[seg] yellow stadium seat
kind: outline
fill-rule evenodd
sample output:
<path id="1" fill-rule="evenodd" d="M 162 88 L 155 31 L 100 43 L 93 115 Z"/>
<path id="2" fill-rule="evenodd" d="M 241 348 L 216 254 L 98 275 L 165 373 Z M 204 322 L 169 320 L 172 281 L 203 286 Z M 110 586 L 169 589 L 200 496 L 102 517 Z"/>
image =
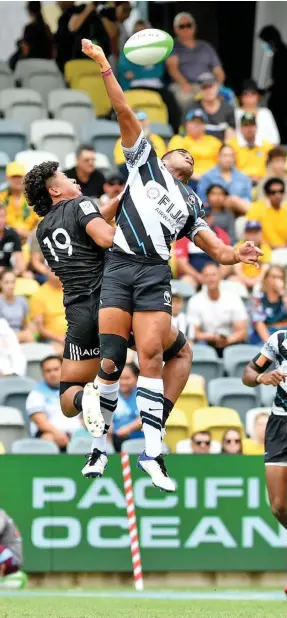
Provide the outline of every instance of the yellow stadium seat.
<path id="1" fill-rule="evenodd" d="M 211 406 L 197 409 L 193 414 L 192 433 L 207 430 L 211 432 L 212 439 L 221 442 L 225 431 L 229 428 L 236 428 L 241 434 L 242 438 L 244 438 L 244 428 L 241 422 L 240 417 L 237 411 L 231 408 Z"/>
<path id="2" fill-rule="evenodd" d="M 205 386 L 204 379 L 200 376 L 195 375 L 191 375 L 182 393 L 178 399 L 176 403 L 177 407 L 182 410 L 185 414 L 188 424 L 190 430 L 193 425 L 193 417 L 194 413 L 197 409 L 202 407 L 207 406 L 207 397 L 205 391 Z"/>
<path id="3" fill-rule="evenodd" d="M 162 99 L 160 95 L 156 92 L 148 90 L 134 89 L 136 90 L 129 90 L 125 91 L 125 95 L 128 102 L 132 109 L 142 110 L 146 112 L 148 116 L 150 122 L 155 122 L 168 123 L 168 113 L 167 108 Z"/>
<path id="4" fill-rule="evenodd" d="M 87 92 L 94 105 L 96 115 L 99 117 L 101 116 L 105 116 L 109 113 L 111 108 L 111 104 L 107 94 L 104 82 L 100 75 L 80 75 L 72 79 L 71 86 L 74 89 L 83 91 Z"/>
<path id="5" fill-rule="evenodd" d="M 64 69 L 65 78 L 66 82 L 70 85 L 74 79 L 79 76 L 94 75 L 100 75 L 100 68 L 98 64 L 91 60 L 85 59 L 76 59 L 66 62 Z"/>
<path id="6" fill-rule="evenodd" d="M 39 284 L 36 280 L 32 279 L 25 278 L 20 277 L 16 279 L 15 294 L 18 295 L 24 296 L 28 298 L 34 294 L 38 289 L 39 288 Z"/>
<path id="7" fill-rule="evenodd" d="M 184 411 L 174 407 L 166 423 L 166 435 L 164 439 L 169 449 L 172 453 L 176 453 L 176 445 L 179 441 L 187 439 L 189 436 L 189 431 L 188 424 Z"/>

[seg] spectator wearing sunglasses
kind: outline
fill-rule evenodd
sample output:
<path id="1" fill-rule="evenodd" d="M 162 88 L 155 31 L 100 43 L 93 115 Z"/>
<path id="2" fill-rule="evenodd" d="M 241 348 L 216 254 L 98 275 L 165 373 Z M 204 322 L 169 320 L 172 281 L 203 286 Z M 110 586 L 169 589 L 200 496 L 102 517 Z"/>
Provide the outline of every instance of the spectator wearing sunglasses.
<path id="1" fill-rule="evenodd" d="M 267 180 L 263 188 L 265 199 L 255 202 L 250 208 L 247 214 L 248 220 L 255 220 L 261 223 L 263 234 L 263 240 L 267 243 L 274 249 L 287 246 L 287 201 L 284 201 L 285 187 L 284 181 L 280 178 L 274 177 Z"/>
<path id="2" fill-rule="evenodd" d="M 119 195 L 123 191 L 125 183 L 124 178 L 119 174 L 115 173 L 109 175 L 106 180 L 103 186 L 104 192 L 101 196 L 99 202 L 100 206 L 104 206 L 109 200 L 113 199 Z"/>
<path id="3" fill-rule="evenodd" d="M 242 441 L 240 433 L 237 429 L 228 429 L 225 433 L 223 437 L 222 444 L 222 454 L 231 455 L 235 455 L 242 454 Z"/>
<path id="4" fill-rule="evenodd" d="M 166 62 L 168 71 L 173 83 L 171 87 L 177 99 L 180 106 L 186 111 L 189 107 L 198 91 L 199 76 L 204 73 L 211 72 L 219 83 L 224 83 L 225 75 L 219 57 L 211 45 L 205 41 L 196 38 L 196 23 L 194 18 L 190 13 L 182 12 L 176 15 L 173 25 L 176 37 L 173 51 Z"/>

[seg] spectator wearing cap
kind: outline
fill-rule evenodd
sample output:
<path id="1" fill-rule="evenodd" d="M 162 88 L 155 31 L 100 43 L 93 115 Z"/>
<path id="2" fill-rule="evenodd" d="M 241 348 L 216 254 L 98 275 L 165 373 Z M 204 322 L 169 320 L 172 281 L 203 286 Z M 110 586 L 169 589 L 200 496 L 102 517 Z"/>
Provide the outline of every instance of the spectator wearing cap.
<path id="1" fill-rule="evenodd" d="M 257 200 L 261 200 L 265 198 L 264 189 L 264 185 L 268 179 L 274 177 L 279 178 L 284 181 L 285 189 L 285 193 L 284 200 L 287 196 L 287 185 L 286 162 L 286 152 L 284 148 L 280 146 L 277 146 L 269 151 L 267 158 L 267 173 L 264 178 L 258 184 L 256 188 Z"/>
<path id="2" fill-rule="evenodd" d="M 207 189 L 211 184 L 222 185 L 228 191 L 229 195 L 228 201 L 233 211 L 237 214 L 245 214 L 250 205 L 252 184 L 247 175 L 239 171 L 235 165 L 235 158 L 233 149 L 227 145 L 223 145 L 218 153 L 218 165 L 203 175 L 197 186 L 197 192 L 200 198 L 205 202 L 207 198 Z"/>
<path id="3" fill-rule="evenodd" d="M 39 221 L 38 216 L 34 213 L 33 209 L 28 206 L 24 193 L 23 186 L 23 182 L 26 172 L 25 167 L 20 163 L 16 161 L 8 163 L 6 170 L 6 176 L 8 187 L 0 193 L 0 203 L 4 204 L 6 208 L 6 223 L 17 231 L 20 236 L 23 240 L 27 239 L 30 233 L 35 227 Z"/>
<path id="4" fill-rule="evenodd" d="M 236 120 L 237 134 L 240 135 L 240 125 L 242 116 L 247 113 L 253 114 L 256 116 L 257 130 L 257 134 L 260 139 L 269 142 L 274 145 L 280 144 L 280 135 L 274 118 L 272 113 L 268 108 L 260 106 L 260 93 L 256 82 L 252 79 L 246 79 L 243 84 L 242 93 L 240 99 L 241 106 L 235 109 L 235 116 Z"/>
<path id="5" fill-rule="evenodd" d="M 257 269 L 254 265 L 240 263 L 236 264 L 233 268 L 236 278 L 246 286 L 250 291 L 255 284 L 261 283 L 268 266 L 271 262 L 272 255 L 272 251 L 269 245 L 263 241 L 262 226 L 260 222 L 255 220 L 249 220 L 246 222 L 243 239 L 235 246 L 238 248 L 246 241 L 251 241 L 263 251 L 263 255 L 259 257 Z"/>
<path id="6" fill-rule="evenodd" d="M 259 180 L 265 176 L 266 172 L 266 161 L 268 152 L 272 149 L 272 143 L 262 140 L 258 134 L 257 129 L 256 115 L 248 112 L 242 115 L 240 122 L 240 132 L 238 136 L 228 141 L 228 143 L 233 149 L 235 153 L 237 166 L 239 170 L 247 175 L 252 180 L 253 184 L 257 184 Z"/>
<path id="7" fill-rule="evenodd" d="M 99 201 L 100 202 L 100 206 L 104 206 L 106 204 L 111 200 L 115 198 L 122 192 L 124 188 L 125 182 L 124 178 L 119 174 L 112 174 L 107 177 L 105 182 L 103 186 L 104 192 Z"/>
<path id="8" fill-rule="evenodd" d="M 191 284 L 196 288 L 201 285 L 203 280 L 202 275 L 202 271 L 206 264 L 213 263 L 215 262 L 209 255 L 204 252 L 189 239 L 185 237 L 175 242 L 175 253 L 177 269 L 177 276 L 181 277 L 185 282 Z M 227 245 L 231 244 L 230 239 L 225 230 L 215 224 L 215 218 L 211 207 L 208 203 L 204 204 L 205 216 L 206 221 L 211 230 Z M 221 264 L 219 268 L 222 279 L 229 272 L 229 268 Z"/>
<path id="9" fill-rule="evenodd" d="M 261 223 L 263 234 L 263 239 L 274 249 L 287 246 L 287 203 L 284 199 L 285 186 L 283 180 L 279 178 L 274 177 L 267 180 L 264 185 L 265 199 L 253 203 L 247 214 L 248 219 L 258 221 Z"/>
<path id="10" fill-rule="evenodd" d="M 171 87 L 180 105 L 184 110 L 188 109 L 193 100 L 194 96 L 198 91 L 198 81 L 201 74 L 208 72 L 212 72 L 219 83 L 224 83 L 225 75 L 221 63 L 217 54 L 211 45 L 205 41 L 196 38 L 196 25 L 194 17 L 190 13 L 182 12 L 176 15 L 173 25 L 176 38 L 172 53 L 166 61 L 167 69 L 173 83 Z"/>
<path id="11" fill-rule="evenodd" d="M 136 116 L 140 124 L 145 136 L 152 145 L 155 150 L 158 157 L 162 158 L 166 151 L 166 146 L 164 140 L 160 136 L 156 134 L 151 132 L 150 127 L 149 121 L 146 112 L 142 111 L 136 112 Z M 125 162 L 125 159 L 122 148 L 121 138 L 118 138 L 114 150 L 114 160 L 120 172 L 126 180 L 127 174 L 127 170 Z"/>
<path id="12" fill-rule="evenodd" d="M 199 76 L 200 96 L 200 100 L 192 104 L 191 109 L 195 109 L 199 108 L 203 110 L 207 117 L 206 134 L 215 136 L 222 141 L 233 138 L 235 134 L 235 121 L 234 108 L 219 95 L 220 84 L 216 79 L 213 73 L 209 72 Z"/>
<path id="13" fill-rule="evenodd" d="M 216 163 L 221 146 L 221 141 L 210 135 L 206 135 L 206 124 L 208 120 L 204 111 L 200 109 L 196 109 L 188 112 L 186 116 L 185 127 L 186 136 L 176 135 L 172 137 L 168 145 L 168 150 L 179 149 L 185 149 L 193 156 L 195 164 L 194 169 L 193 180 L 196 181 L 200 179 L 202 175 L 214 167 Z"/>
<path id="14" fill-rule="evenodd" d="M 102 195 L 105 178 L 101 171 L 96 169 L 95 160 L 95 151 L 92 145 L 86 144 L 81 144 L 76 151 L 76 166 L 65 171 L 66 176 L 70 178 L 74 178 L 81 188 L 83 195 L 90 197 L 98 198 Z"/>

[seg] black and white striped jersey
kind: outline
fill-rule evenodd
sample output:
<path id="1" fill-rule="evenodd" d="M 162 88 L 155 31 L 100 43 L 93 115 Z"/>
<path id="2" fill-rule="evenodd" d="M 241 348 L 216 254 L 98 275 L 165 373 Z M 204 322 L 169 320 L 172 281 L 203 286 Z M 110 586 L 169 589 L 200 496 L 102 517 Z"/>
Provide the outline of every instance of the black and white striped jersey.
<path id="1" fill-rule="evenodd" d="M 261 349 L 261 354 L 270 360 L 270 364 L 274 362 L 277 370 L 278 369 L 283 372 L 287 377 L 287 330 L 278 330 L 270 336 Z M 287 382 L 282 381 L 277 388 L 275 398 L 272 407 L 272 414 L 287 416 Z"/>
<path id="2" fill-rule="evenodd" d="M 197 232 L 208 227 L 203 219 L 204 213 L 201 200 L 191 188 L 174 177 L 166 168 L 142 133 L 132 148 L 123 148 L 129 173 L 125 190 L 120 202 L 116 218 L 117 222 L 113 250 L 120 251 L 144 260 L 156 262 L 168 261 L 170 257 L 170 247 L 172 242 L 184 236 L 189 236 L 193 241 Z"/>

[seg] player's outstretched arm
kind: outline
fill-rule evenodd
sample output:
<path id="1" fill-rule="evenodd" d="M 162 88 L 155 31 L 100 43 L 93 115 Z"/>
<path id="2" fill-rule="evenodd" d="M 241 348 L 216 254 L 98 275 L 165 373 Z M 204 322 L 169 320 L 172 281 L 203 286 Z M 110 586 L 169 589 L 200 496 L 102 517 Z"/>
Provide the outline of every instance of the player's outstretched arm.
<path id="1" fill-rule="evenodd" d="M 111 104 L 117 115 L 120 127 L 123 147 L 131 148 L 136 142 L 141 132 L 141 127 L 134 113 L 127 102 L 123 91 L 117 80 L 105 55 L 101 47 L 94 44 L 89 39 L 82 39 L 82 52 L 99 64 L 102 76 Z"/>
<path id="2" fill-rule="evenodd" d="M 93 219 L 87 224 L 85 229 L 87 233 L 94 241 L 97 245 L 105 249 L 113 247 L 112 246 L 115 232 L 115 228 L 111 227 L 105 220 L 97 217 Z"/>
<path id="3" fill-rule="evenodd" d="M 120 200 L 123 194 L 122 193 L 117 196 L 117 197 L 110 200 L 105 204 L 102 207 L 100 204 L 99 209 L 101 214 L 107 223 L 109 223 L 113 220 L 116 215 Z"/>
<path id="4" fill-rule="evenodd" d="M 257 359 L 256 357 L 256 363 L 252 361 L 245 367 L 242 379 L 243 383 L 247 386 L 252 387 L 258 386 L 258 384 L 261 384 L 277 386 L 283 381 L 285 381 L 286 377 L 283 372 L 279 370 L 275 370 L 265 373 L 266 369 L 270 366 L 272 362 L 266 357 L 261 353 Z"/>
<path id="5" fill-rule="evenodd" d="M 252 241 L 248 241 L 236 249 L 231 246 L 225 245 L 209 228 L 198 231 L 194 238 L 195 244 L 216 261 L 224 265 L 232 265 L 241 262 L 258 266 L 258 258 L 264 253 L 257 247 L 256 247 Z"/>

